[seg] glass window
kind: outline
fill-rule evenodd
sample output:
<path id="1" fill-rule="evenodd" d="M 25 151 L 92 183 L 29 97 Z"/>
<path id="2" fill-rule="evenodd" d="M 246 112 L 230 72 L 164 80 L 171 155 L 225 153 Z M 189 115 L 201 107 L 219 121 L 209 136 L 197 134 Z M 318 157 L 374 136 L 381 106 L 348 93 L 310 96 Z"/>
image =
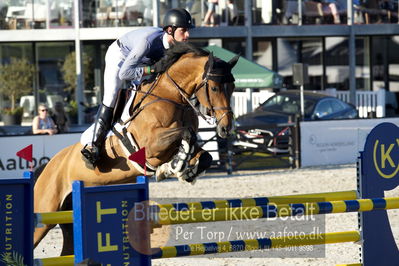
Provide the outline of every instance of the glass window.
<path id="1" fill-rule="evenodd" d="M 300 108 L 301 104 L 299 95 L 280 95 L 278 94 L 268 99 L 263 105 L 258 108 L 264 111 L 279 112 L 290 114 L 297 114 L 300 112 Z M 313 99 L 305 98 L 304 106 L 305 108 L 305 116 L 310 116 L 313 109 L 316 103 Z"/>
<path id="2" fill-rule="evenodd" d="M 326 89 L 330 88 L 334 88 L 338 90 L 349 90 L 349 65 L 348 52 L 349 48 L 348 43 L 348 39 L 345 37 L 326 37 L 325 40 L 325 64 L 326 74 L 325 72 L 326 80 Z"/>
<path id="3" fill-rule="evenodd" d="M 92 27 L 135 26 L 153 26 L 153 7 L 152 5 L 153 1 L 135 0 L 96 0 L 83 3 L 83 23 L 84 27 Z"/>
<path id="4" fill-rule="evenodd" d="M 389 0 L 379 1 L 367 1 L 353 0 L 354 9 L 355 13 L 355 23 L 373 24 L 378 23 L 398 23 L 398 1 Z"/>
<path id="5" fill-rule="evenodd" d="M 33 48 L 32 44 L 28 43 L 0 43 L 0 64 L 8 64 L 11 62 L 11 58 L 18 58 L 20 59 L 25 58 L 34 65 L 33 58 Z M 21 106 L 24 107 L 24 116 L 26 112 L 26 116 L 33 115 L 34 109 L 35 111 L 33 93 L 26 93 L 30 95 L 24 95 L 20 98 L 17 98 L 16 101 L 17 106 Z M 10 100 L 4 95 L 0 94 L 0 107 L 2 111 L 6 107 L 10 107 Z M 29 99 L 32 100 L 25 104 L 25 99 Z M 34 88 L 34 84 L 32 84 L 33 89 Z"/>
<path id="6" fill-rule="evenodd" d="M 334 113 L 337 112 L 343 111 L 346 107 L 347 108 L 344 103 L 337 100 L 331 99 L 329 100 L 331 104 L 332 110 Z"/>
<path id="7" fill-rule="evenodd" d="M 27 1 L 25 7 L 24 17 L 25 27 L 27 29 L 42 29 L 47 27 L 46 24 L 48 15 L 47 6 L 46 0 L 38 0 L 34 1 Z"/>
<path id="8" fill-rule="evenodd" d="M 253 59 L 255 62 L 272 70 L 273 68 L 273 51 L 272 42 L 269 40 L 265 40 L 264 38 L 260 39 L 261 38 L 257 39 L 253 39 Z"/>
<path id="9" fill-rule="evenodd" d="M 39 69 L 39 85 L 38 102 L 46 103 L 51 109 L 55 101 L 53 102 L 52 98 L 58 98 L 63 101 L 65 98 L 68 102 L 73 96 L 74 91 L 68 90 L 68 84 L 65 83 L 62 72 L 62 67 L 66 57 L 70 52 L 74 50 L 74 42 L 57 43 L 37 43 L 36 50 Z"/>
<path id="10" fill-rule="evenodd" d="M 308 65 L 309 84 L 305 84 L 305 88 L 311 90 L 321 90 L 322 86 L 323 69 L 322 64 L 322 38 L 308 38 L 304 39 L 294 38 L 280 38 L 276 40 L 278 45 L 277 49 L 278 73 L 283 76 L 284 80 L 283 81 L 285 87 L 291 89 L 297 89 L 297 86 L 293 86 L 292 76 L 293 77 L 292 65 L 295 63 L 303 63 Z"/>
<path id="11" fill-rule="evenodd" d="M 283 0 L 279 1 L 265 0 L 252 0 L 253 8 L 252 6 L 253 14 L 253 24 L 345 24 L 347 16 L 347 0 L 325 0 L 313 1 Z M 299 12 L 299 7 L 301 8 L 301 12 Z"/>
<path id="12" fill-rule="evenodd" d="M 73 0 L 48 0 L 49 2 L 49 6 L 50 28 L 68 27 L 72 27 L 74 25 L 73 20 Z M 85 0 L 84 2 L 83 0 L 83 6 L 84 4 Z"/>
<path id="13" fill-rule="evenodd" d="M 245 54 L 246 44 L 245 39 L 238 38 L 232 39 L 227 38 L 223 39 L 223 48 L 224 48 L 236 54 L 240 54 L 245 57 L 246 52 Z"/>
<path id="14" fill-rule="evenodd" d="M 399 56 L 397 52 L 399 49 L 399 36 L 393 36 L 388 38 L 388 48 L 386 51 L 387 55 L 389 55 L 387 59 L 387 64 L 389 64 L 389 70 L 388 68 L 389 73 L 388 77 L 385 78 L 390 81 L 389 82 L 389 91 L 395 92 L 399 92 Z"/>
<path id="15" fill-rule="evenodd" d="M 8 29 L 9 27 L 8 22 L 9 18 L 7 13 L 8 13 L 9 6 L 6 1 L 1 1 L 0 4 L 0 30 L 4 29 Z"/>
<path id="16" fill-rule="evenodd" d="M 142 1 L 134 0 L 126 0 L 125 8 L 124 23 L 125 26 L 149 26 L 153 25 L 153 11 L 152 2 L 154 1 L 146 1 L 140 0 Z"/>
<path id="17" fill-rule="evenodd" d="M 177 2 L 178 7 L 184 8 L 188 11 L 189 11 L 192 17 L 193 21 L 193 22 L 197 27 L 201 25 L 204 15 L 205 17 L 205 12 L 207 11 L 207 7 L 204 2 L 203 0 L 178 0 L 178 4 Z M 165 7 L 162 9 L 168 9 L 173 7 L 169 4 L 166 8 L 165 4 L 164 4 L 160 3 Z M 200 4 L 204 3 L 204 5 Z M 160 22 L 162 23 L 162 19 Z M 165 2 L 163 1 L 162 1 L 160 2 Z"/>
<path id="18" fill-rule="evenodd" d="M 358 37 L 355 42 L 356 48 L 355 46 L 356 52 L 356 89 L 361 90 L 370 90 L 370 54 L 369 41 L 369 37 Z"/>
<path id="19" fill-rule="evenodd" d="M 274 5 L 276 1 L 267 1 L 253 0 L 252 3 L 252 20 L 253 18 L 252 24 L 254 25 L 267 24 L 271 24 L 274 22 L 273 5 Z"/>
<path id="20" fill-rule="evenodd" d="M 326 116 L 332 113 L 333 110 L 331 105 L 331 101 L 329 100 L 321 100 L 317 105 L 315 111 L 316 116 L 319 118 L 325 117 Z"/>
<path id="21" fill-rule="evenodd" d="M 388 80 L 389 73 L 388 72 L 388 67 L 389 63 L 388 62 L 389 44 L 391 40 L 390 37 L 382 36 L 384 37 L 377 36 L 373 36 L 372 39 L 372 70 L 371 74 L 372 74 L 371 78 L 373 83 L 372 90 L 377 90 L 380 88 L 384 88 L 390 91 Z M 392 58 L 395 54 L 390 54 Z"/>
<path id="22" fill-rule="evenodd" d="M 25 1 L 19 0 L 13 0 L 9 1 L 1 1 L 0 5 L 2 17 L 5 13 L 5 17 L 3 22 L 2 23 L 5 29 L 9 29 L 13 30 L 18 29 L 25 29 L 26 27 L 26 18 L 25 14 L 27 7 L 25 4 Z"/>
<path id="23" fill-rule="evenodd" d="M 112 7 L 112 2 L 109 0 L 95 0 L 94 3 L 94 7 L 83 4 L 83 22 L 84 27 L 106 27 L 111 26 L 110 24 L 110 20 L 109 15 L 111 11 Z"/>

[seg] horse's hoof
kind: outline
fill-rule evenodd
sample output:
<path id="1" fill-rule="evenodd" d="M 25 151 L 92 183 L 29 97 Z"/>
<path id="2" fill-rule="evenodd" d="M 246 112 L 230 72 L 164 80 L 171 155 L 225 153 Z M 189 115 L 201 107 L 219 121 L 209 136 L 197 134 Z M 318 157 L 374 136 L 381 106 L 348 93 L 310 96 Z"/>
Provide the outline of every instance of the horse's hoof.
<path id="1" fill-rule="evenodd" d="M 158 167 L 154 175 L 156 182 L 160 182 L 166 179 L 167 179 L 168 176 L 166 175 L 165 171 L 160 170 L 162 169 L 162 165 L 161 167 Z"/>
<path id="2" fill-rule="evenodd" d="M 156 182 L 160 182 L 166 179 L 166 176 L 162 175 L 158 175 L 156 174 L 154 175 Z"/>

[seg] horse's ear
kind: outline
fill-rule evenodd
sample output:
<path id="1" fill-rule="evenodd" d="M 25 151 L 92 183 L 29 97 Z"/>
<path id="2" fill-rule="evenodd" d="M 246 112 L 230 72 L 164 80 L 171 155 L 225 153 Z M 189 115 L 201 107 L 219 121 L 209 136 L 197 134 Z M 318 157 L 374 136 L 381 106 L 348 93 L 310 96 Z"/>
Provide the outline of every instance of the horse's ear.
<path id="1" fill-rule="evenodd" d="M 240 56 L 240 54 L 237 55 L 231 59 L 228 63 L 230 65 L 231 69 L 234 68 L 234 67 L 238 61 Z"/>
<path id="2" fill-rule="evenodd" d="M 213 52 L 210 52 L 209 56 L 208 57 L 208 70 L 212 70 L 213 69 L 214 59 Z"/>

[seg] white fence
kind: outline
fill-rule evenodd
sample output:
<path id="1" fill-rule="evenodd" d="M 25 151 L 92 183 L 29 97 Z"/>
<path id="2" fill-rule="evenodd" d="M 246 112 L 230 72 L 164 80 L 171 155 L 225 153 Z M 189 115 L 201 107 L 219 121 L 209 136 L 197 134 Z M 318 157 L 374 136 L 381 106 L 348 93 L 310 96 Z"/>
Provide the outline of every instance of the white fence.
<path id="1" fill-rule="evenodd" d="M 358 111 L 360 118 L 366 118 L 370 112 L 375 112 L 376 117 L 385 117 L 385 101 L 386 93 L 384 89 L 381 89 L 377 91 L 356 91 L 356 107 Z M 234 92 L 232 99 L 232 106 L 235 116 L 237 117 L 252 111 L 267 99 L 275 94 L 274 92 L 266 91 L 254 92 L 250 89 L 246 89 L 246 92 Z M 338 98 L 346 102 L 349 102 L 349 91 L 338 91 L 334 89 L 327 89 L 324 93 Z M 319 92 L 323 93 L 323 91 L 319 91 Z"/>
<path id="2" fill-rule="evenodd" d="M 370 112 L 374 112 L 378 118 L 385 117 L 386 90 L 382 89 L 375 91 L 356 91 L 356 106 L 360 118 L 366 118 Z M 349 102 L 350 95 L 350 91 L 338 91 L 334 89 L 330 89 L 326 91 L 331 95 L 336 97 L 342 100 L 342 101 Z"/>

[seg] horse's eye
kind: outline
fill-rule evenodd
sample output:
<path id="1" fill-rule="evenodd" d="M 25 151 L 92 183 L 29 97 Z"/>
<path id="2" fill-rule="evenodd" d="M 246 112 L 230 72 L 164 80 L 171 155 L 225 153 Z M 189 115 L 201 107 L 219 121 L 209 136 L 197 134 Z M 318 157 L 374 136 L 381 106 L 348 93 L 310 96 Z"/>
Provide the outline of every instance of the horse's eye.
<path id="1" fill-rule="evenodd" d="M 211 87 L 212 91 L 216 92 L 218 89 L 217 87 L 212 87 L 212 89 Z"/>

